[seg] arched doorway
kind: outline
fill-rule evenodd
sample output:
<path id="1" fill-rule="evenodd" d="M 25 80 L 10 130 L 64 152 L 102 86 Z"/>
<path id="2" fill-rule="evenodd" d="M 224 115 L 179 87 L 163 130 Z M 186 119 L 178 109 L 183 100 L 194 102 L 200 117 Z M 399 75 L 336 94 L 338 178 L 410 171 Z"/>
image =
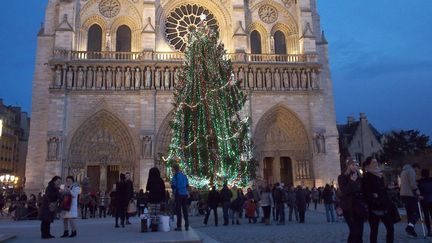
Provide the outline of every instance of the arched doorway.
<path id="1" fill-rule="evenodd" d="M 132 137 L 128 129 L 120 119 L 108 111 L 102 110 L 90 117 L 75 131 L 70 144 L 66 166 L 66 170 L 69 174 L 74 176 L 81 181 L 85 176 L 89 178 L 91 191 L 110 191 L 117 180 L 120 172 L 130 172 L 134 175 L 136 163 L 136 157 L 135 148 Z"/>
<path id="2" fill-rule="evenodd" d="M 299 118 L 292 112 L 283 106 L 279 105 L 266 112 L 260 120 L 255 128 L 254 140 L 256 145 L 256 151 L 260 164 L 258 174 L 259 178 L 270 184 L 278 182 L 282 182 L 286 185 L 298 185 L 303 181 L 308 184 L 312 183 L 313 176 L 311 168 L 312 155 L 307 131 Z"/>

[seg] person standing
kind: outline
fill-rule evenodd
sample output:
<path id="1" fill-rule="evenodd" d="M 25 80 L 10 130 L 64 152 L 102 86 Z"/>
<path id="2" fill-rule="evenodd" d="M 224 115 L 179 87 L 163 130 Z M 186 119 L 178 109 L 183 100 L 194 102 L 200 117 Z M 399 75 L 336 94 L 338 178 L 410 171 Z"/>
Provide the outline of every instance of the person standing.
<path id="1" fill-rule="evenodd" d="M 211 211 L 213 211 L 215 220 L 215 226 L 218 226 L 218 218 L 217 209 L 219 204 L 220 196 L 215 186 L 213 186 L 211 191 L 209 192 L 207 202 L 207 208 L 205 217 L 204 221 L 204 225 L 207 225 L 208 221 Z"/>
<path id="2" fill-rule="evenodd" d="M 99 211 L 99 218 L 102 218 L 102 215 L 105 219 L 106 218 L 107 208 L 109 205 L 109 198 L 107 192 L 100 192 L 98 201 Z"/>
<path id="3" fill-rule="evenodd" d="M 391 212 L 392 203 L 387 193 L 384 181 L 383 174 L 378 164 L 377 160 L 371 157 L 368 157 L 363 164 L 365 172 L 363 176 L 363 188 L 366 201 L 369 211 L 370 239 L 370 243 L 376 243 L 377 241 L 379 224 L 380 220 L 383 222 L 386 228 L 387 233 L 386 238 L 386 243 L 393 243 L 394 239 L 394 224 L 392 219 Z"/>
<path id="4" fill-rule="evenodd" d="M 430 176 L 429 170 L 428 169 L 424 169 L 420 172 L 422 177 L 418 182 L 418 186 L 420 191 L 423 198 L 421 201 L 421 203 L 424 215 L 425 222 L 428 232 L 428 237 L 432 237 L 431 226 L 430 217 L 432 217 L 432 179 Z"/>
<path id="5" fill-rule="evenodd" d="M 299 223 L 305 223 L 305 215 L 307 207 L 307 201 L 310 193 L 308 189 L 303 188 L 300 186 L 298 186 L 296 192 L 296 205 L 298 210 L 299 216 Z"/>
<path id="6" fill-rule="evenodd" d="M 189 184 L 187 176 L 182 172 L 180 170 L 179 163 L 173 165 L 174 174 L 171 181 L 171 185 L 175 198 L 175 204 L 177 219 L 177 226 L 174 231 L 182 231 L 182 212 L 185 223 L 185 230 L 188 231 L 189 229 L 189 225 L 187 205 L 188 191 Z M 179 159 L 176 161 L 179 162 Z"/>
<path id="7" fill-rule="evenodd" d="M 115 227 L 119 229 L 119 226 L 118 221 L 120 217 L 121 223 L 121 225 L 124 229 L 125 225 L 125 221 L 126 213 L 129 201 L 128 198 L 129 197 L 128 190 L 128 186 L 126 182 L 126 178 L 125 174 L 121 173 L 120 176 L 120 180 L 116 183 L 115 200 Z"/>
<path id="8" fill-rule="evenodd" d="M 287 199 L 286 193 L 283 187 L 283 185 L 278 182 L 277 184 L 276 182 L 276 188 L 274 194 L 275 194 L 274 198 L 275 202 L 276 212 L 278 213 L 278 217 L 277 217 L 279 220 L 278 225 L 284 225 L 285 223 L 285 210 L 284 210 Z"/>
<path id="9" fill-rule="evenodd" d="M 274 203 L 272 193 L 270 187 L 271 186 L 266 186 L 266 187 L 262 193 L 260 199 L 261 197 L 261 199 L 260 203 L 263 211 L 264 217 L 264 222 L 266 225 L 270 225 L 270 213 L 271 209 L 274 205 Z"/>
<path id="10" fill-rule="evenodd" d="M 420 169 L 419 168 L 418 164 L 411 164 L 407 163 L 403 168 L 400 177 L 401 183 L 400 188 L 400 192 L 401 200 L 405 206 L 406 211 L 407 215 L 408 224 L 405 230 L 408 236 L 416 238 L 417 234 L 415 230 L 415 225 L 419 218 L 418 204 L 418 200 L 420 196 L 420 191 L 418 188 L 416 180 L 416 169 Z"/>
<path id="11" fill-rule="evenodd" d="M 148 191 L 149 199 L 148 197 L 150 215 L 151 219 L 151 232 L 158 232 L 159 219 L 160 215 L 161 204 L 165 202 L 165 184 L 161 177 L 159 169 L 156 167 L 150 168 L 146 189 L 147 193 Z"/>
<path id="12" fill-rule="evenodd" d="M 330 185 L 328 184 L 327 183 L 321 195 L 324 203 L 326 214 L 326 218 L 328 223 L 334 223 L 335 221 L 335 216 L 334 207 L 335 209 L 334 195 L 333 191 Z"/>
<path id="13" fill-rule="evenodd" d="M 287 205 L 289 209 L 288 215 L 288 219 L 291 223 L 292 219 L 292 214 L 294 213 L 296 221 L 298 222 L 299 221 L 298 210 L 296 200 L 296 190 L 294 186 L 293 186 L 287 190 Z"/>
<path id="14" fill-rule="evenodd" d="M 78 216 L 78 196 L 80 192 L 80 188 L 78 184 L 74 182 L 76 181 L 75 180 L 72 176 L 68 176 L 66 179 L 66 183 L 64 191 L 64 193 L 70 197 L 70 209 L 68 210 L 62 210 L 61 215 L 63 219 L 64 230 L 64 234 L 60 237 L 63 238 L 68 237 L 72 238 L 77 236 L 76 224 L 75 220 Z M 70 223 L 71 230 L 71 234 L 69 235 L 69 225 Z"/>
<path id="15" fill-rule="evenodd" d="M 125 175 L 126 177 L 127 193 L 128 206 L 131 202 L 131 199 L 132 201 L 134 196 L 133 181 L 131 180 L 131 176 L 130 172 L 126 172 Z M 128 214 L 130 213 L 126 213 L 126 224 L 129 225 L 131 224 L 129 220 L 130 215 Z"/>
<path id="16" fill-rule="evenodd" d="M 61 177 L 55 175 L 50 181 L 45 191 L 45 195 L 43 196 L 41 208 L 39 217 L 41 221 L 41 235 L 42 239 L 45 239 L 56 238 L 50 234 L 50 226 L 54 219 L 57 211 L 58 202 L 60 198 L 60 194 L 59 190 L 61 183 Z"/>
<path id="17" fill-rule="evenodd" d="M 362 180 L 359 171 L 358 165 L 353 159 L 349 158 L 346 162 L 346 169 L 344 173 L 338 176 L 338 181 L 340 192 L 340 206 L 343 211 L 343 215 L 347 224 L 349 228 L 349 236 L 347 242 L 350 243 L 361 243 L 363 238 L 363 232 L 364 222 L 367 220 L 368 214 L 364 198 L 362 187 Z"/>
<path id="18" fill-rule="evenodd" d="M 231 213 L 232 211 L 231 218 L 233 226 L 235 224 L 240 225 L 240 221 L 239 221 L 243 208 L 245 200 L 245 197 L 241 188 L 237 188 L 237 191 L 235 192 L 236 196 L 234 200 L 232 201 L 231 206 Z"/>
<path id="19" fill-rule="evenodd" d="M 137 204 L 138 216 L 143 214 L 144 212 L 144 208 L 146 207 L 147 201 L 146 196 L 142 188 L 137 195 Z"/>
<path id="20" fill-rule="evenodd" d="M 233 196 L 232 192 L 231 191 L 228 187 L 227 184 L 224 184 L 222 189 L 220 192 L 220 197 L 223 209 L 223 212 L 224 226 L 227 226 L 229 221 L 229 211 L 231 203 L 231 199 Z"/>

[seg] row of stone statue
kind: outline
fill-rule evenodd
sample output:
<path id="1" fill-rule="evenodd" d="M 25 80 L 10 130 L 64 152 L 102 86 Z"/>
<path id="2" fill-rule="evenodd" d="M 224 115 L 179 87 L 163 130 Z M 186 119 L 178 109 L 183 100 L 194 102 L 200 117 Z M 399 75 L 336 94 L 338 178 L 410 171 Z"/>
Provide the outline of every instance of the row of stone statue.
<path id="1" fill-rule="evenodd" d="M 174 67 L 112 67 L 90 66 L 86 67 L 78 66 L 70 66 L 64 67 L 59 65 L 54 67 L 54 76 L 51 88 L 62 88 L 80 90 L 86 89 L 95 90 L 137 90 L 146 89 L 167 90 L 174 89 L 180 68 Z M 293 68 L 248 68 L 238 67 L 235 72 L 235 78 L 240 81 L 242 89 L 265 90 L 312 90 L 319 89 L 319 75 L 318 70 L 313 69 Z"/>

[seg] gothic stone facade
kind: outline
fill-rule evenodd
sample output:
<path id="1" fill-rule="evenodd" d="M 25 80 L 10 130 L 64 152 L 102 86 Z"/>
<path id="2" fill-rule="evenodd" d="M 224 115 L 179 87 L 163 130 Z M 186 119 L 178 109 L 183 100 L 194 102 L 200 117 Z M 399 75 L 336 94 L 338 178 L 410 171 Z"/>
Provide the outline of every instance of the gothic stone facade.
<path id="1" fill-rule="evenodd" d="M 28 191 L 41 190 L 53 176 L 71 174 L 79 178 L 89 177 L 94 190 L 109 190 L 120 172 L 132 171 L 136 189 L 145 187 L 148 170 L 154 166 L 165 167 L 159 158 L 166 153 L 170 139 L 169 123 L 172 110 L 172 91 L 176 81 L 176 74 L 181 66 L 188 31 L 196 27 L 201 15 L 205 13 L 208 25 L 219 31 L 221 40 L 234 64 L 236 78 L 242 81 L 242 89 L 249 94 L 246 111 L 253 120 L 252 135 L 256 146 L 255 155 L 259 163 L 258 180 L 270 182 L 281 181 L 292 184 L 302 183 L 321 185 L 334 181 L 339 173 L 339 155 L 332 86 L 328 61 L 327 42 L 322 34 L 315 0 L 149 0 L 48 0 L 45 23 L 38 36 L 38 47 L 33 85 L 33 122 L 31 128 L 26 173 L 26 187 Z"/>

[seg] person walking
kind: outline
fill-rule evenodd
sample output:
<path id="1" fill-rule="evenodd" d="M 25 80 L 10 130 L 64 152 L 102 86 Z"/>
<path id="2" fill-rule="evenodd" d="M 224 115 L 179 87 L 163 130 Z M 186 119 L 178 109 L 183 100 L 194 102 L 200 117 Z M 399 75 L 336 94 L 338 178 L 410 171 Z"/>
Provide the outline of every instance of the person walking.
<path id="1" fill-rule="evenodd" d="M 134 194 L 133 181 L 132 181 L 130 172 L 127 172 L 125 173 L 127 189 L 127 193 L 128 207 L 129 205 L 133 199 L 134 198 Z M 126 220 L 126 224 L 128 225 L 132 224 L 131 223 L 129 219 L 130 216 L 129 213 L 126 212 L 126 216 L 125 214 Z"/>
<path id="2" fill-rule="evenodd" d="M 118 222 L 120 218 L 121 227 L 125 228 L 125 221 L 126 213 L 129 201 L 128 186 L 126 182 L 126 178 L 125 174 L 121 173 L 120 176 L 120 180 L 116 183 L 115 196 L 115 227 L 119 229 L 119 225 Z"/>
<path id="3" fill-rule="evenodd" d="M 70 198 L 70 202 L 69 206 L 69 210 L 67 210 L 67 208 L 62 210 L 61 215 L 63 219 L 64 233 L 61 237 L 62 238 L 68 237 L 72 238 L 77 236 L 77 232 L 75 219 L 78 217 L 78 196 L 80 192 L 80 188 L 78 184 L 74 182 L 76 181 L 75 180 L 72 176 L 68 176 L 66 179 L 66 183 L 65 188 L 63 192 L 65 196 L 66 197 Z M 71 233 L 69 236 L 69 224 L 71 228 Z"/>
<path id="4" fill-rule="evenodd" d="M 296 205 L 298 210 L 299 216 L 299 223 L 305 223 L 305 215 L 307 208 L 307 201 L 310 194 L 309 190 L 302 187 L 303 186 L 298 186 L 296 192 Z"/>
<path id="5" fill-rule="evenodd" d="M 366 201 L 369 211 L 370 239 L 370 243 L 377 243 L 378 231 L 380 220 L 384 223 L 387 232 L 386 239 L 386 243 L 393 243 L 394 239 L 394 222 L 393 222 L 390 209 L 392 208 L 392 203 L 387 193 L 387 190 L 384 181 L 383 174 L 378 164 L 377 160 L 371 157 L 368 157 L 363 164 L 364 170 L 365 172 L 363 176 L 363 188 Z"/>
<path id="6" fill-rule="evenodd" d="M 158 232 L 159 219 L 160 215 L 161 204 L 165 202 L 165 184 L 161 177 L 159 169 L 156 166 L 150 169 L 147 183 L 146 190 L 149 196 L 148 201 L 151 220 L 151 232 Z"/>
<path id="7" fill-rule="evenodd" d="M 189 229 L 188 211 L 187 206 L 188 190 L 189 184 L 187 176 L 181 171 L 178 163 L 173 165 L 174 174 L 171 181 L 171 185 L 175 199 L 175 209 L 177 217 L 177 226 L 174 231 L 182 231 L 182 212 L 185 223 L 185 230 L 188 231 Z M 179 162 L 179 159 L 176 161 Z"/>
<path id="8" fill-rule="evenodd" d="M 270 225 L 270 212 L 272 207 L 274 207 L 274 203 L 272 193 L 270 187 L 271 186 L 266 186 L 260 197 L 261 199 L 260 204 L 262 208 L 264 216 L 264 222 L 266 225 Z"/>
<path id="9" fill-rule="evenodd" d="M 421 172 L 421 177 L 422 177 L 418 182 L 418 186 L 420 191 L 423 198 L 421 201 L 421 205 L 423 210 L 425 223 L 427 228 L 428 233 L 427 234 L 428 237 L 432 237 L 431 227 L 431 223 L 430 219 L 432 216 L 432 179 L 430 176 L 429 170 L 427 169 L 422 169 Z"/>
<path id="10" fill-rule="evenodd" d="M 219 204 L 220 198 L 220 196 L 215 186 L 213 186 L 211 191 L 209 192 L 207 200 L 207 206 L 206 213 L 204 221 L 204 225 L 207 225 L 208 221 L 211 211 L 213 211 L 215 220 L 215 226 L 218 226 L 218 216 L 217 209 Z"/>
<path id="11" fill-rule="evenodd" d="M 50 181 L 45 191 L 45 195 L 43 196 L 41 208 L 39 217 L 41 221 L 41 238 L 44 239 L 56 238 L 50 234 L 50 226 L 54 219 L 57 212 L 58 201 L 60 200 L 60 194 L 59 190 L 61 183 L 61 177 L 55 175 Z"/>
<path id="12" fill-rule="evenodd" d="M 289 209 L 288 216 L 288 221 L 291 222 L 292 220 L 292 214 L 294 213 L 295 218 L 297 222 L 299 221 L 298 208 L 297 209 L 296 194 L 296 190 L 294 186 L 293 186 L 289 188 L 287 192 L 287 205 Z"/>
<path id="13" fill-rule="evenodd" d="M 422 198 L 420 198 L 420 191 L 418 188 L 416 180 L 416 168 L 418 171 L 419 167 L 418 164 L 412 164 L 408 164 L 404 165 L 400 177 L 401 182 L 400 189 L 400 194 L 401 200 L 405 206 L 406 211 L 407 215 L 408 224 L 405 229 L 408 236 L 415 238 L 418 236 L 415 230 L 415 225 L 420 217 L 418 209 L 418 200 Z"/>
<path id="14" fill-rule="evenodd" d="M 343 215 L 347 224 L 349 228 L 349 236 L 347 242 L 350 243 L 359 243 L 363 242 L 363 231 L 364 223 L 367 219 L 368 215 L 367 208 L 364 197 L 362 187 L 362 180 L 359 171 L 358 165 L 353 159 L 349 158 L 346 162 L 346 169 L 344 173 L 338 176 L 338 181 L 340 192 L 340 206 L 343 211 Z"/>
<path id="15" fill-rule="evenodd" d="M 334 208 L 335 210 L 334 194 L 332 189 L 330 185 L 328 184 L 327 183 L 322 193 L 322 198 L 324 203 L 326 214 L 326 218 L 328 223 L 334 223 L 335 221 L 335 215 Z"/>
<path id="16" fill-rule="evenodd" d="M 317 210 L 317 206 L 319 201 L 319 192 L 317 188 L 315 187 L 313 187 L 311 191 L 311 197 L 312 201 L 314 204 L 314 208 L 315 212 Z"/>
<path id="17" fill-rule="evenodd" d="M 224 226 L 227 226 L 229 221 L 229 211 L 231 203 L 231 199 L 233 196 L 232 191 L 228 188 L 227 184 L 224 184 L 222 189 L 220 192 L 220 197 L 223 209 L 223 212 Z"/>

